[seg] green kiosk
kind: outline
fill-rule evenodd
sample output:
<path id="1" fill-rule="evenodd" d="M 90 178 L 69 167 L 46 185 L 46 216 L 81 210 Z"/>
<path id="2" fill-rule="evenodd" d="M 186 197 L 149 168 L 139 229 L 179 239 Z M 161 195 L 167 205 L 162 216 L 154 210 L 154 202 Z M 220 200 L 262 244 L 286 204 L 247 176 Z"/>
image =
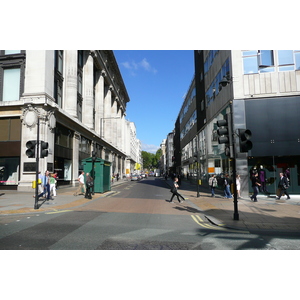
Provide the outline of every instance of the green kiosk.
<path id="1" fill-rule="evenodd" d="M 104 160 L 100 158 L 96 158 L 95 157 L 94 162 L 92 157 L 91 157 L 83 160 L 82 159 L 83 169 L 86 175 L 86 173 L 90 173 L 90 175 L 94 180 L 94 192 L 97 193 L 103 193 L 111 190 L 111 176 L 110 172 L 111 162 Z"/>

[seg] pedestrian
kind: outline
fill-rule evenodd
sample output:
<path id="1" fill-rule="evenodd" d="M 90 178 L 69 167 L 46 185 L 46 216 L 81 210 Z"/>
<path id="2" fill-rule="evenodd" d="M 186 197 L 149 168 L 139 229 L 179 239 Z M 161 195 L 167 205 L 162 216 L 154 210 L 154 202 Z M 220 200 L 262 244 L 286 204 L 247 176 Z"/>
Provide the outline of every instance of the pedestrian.
<path id="1" fill-rule="evenodd" d="M 240 175 L 236 175 L 236 183 L 237 197 L 240 198 L 241 198 L 240 190 L 241 186 Z"/>
<path id="2" fill-rule="evenodd" d="M 232 198 L 232 195 L 230 189 L 232 182 L 232 180 L 230 179 L 228 174 L 226 174 L 224 179 L 223 182 L 224 194 L 224 198 Z"/>
<path id="3" fill-rule="evenodd" d="M 54 174 L 53 172 L 53 177 L 54 177 L 56 181 L 55 188 L 58 189 L 58 175 L 56 171 Z"/>
<path id="4" fill-rule="evenodd" d="M 79 184 L 79 186 L 75 193 L 74 192 L 74 196 L 77 196 L 79 194 L 85 193 L 85 188 L 84 175 L 84 171 L 81 171 L 79 176 L 77 180 L 78 180 Z"/>
<path id="5" fill-rule="evenodd" d="M 43 192 L 42 192 L 38 195 L 38 199 L 39 198 L 43 196 L 48 200 L 53 200 L 50 196 L 50 189 L 49 176 L 49 172 L 50 171 L 46 170 L 44 175 L 42 177 L 42 182 Z"/>
<path id="6" fill-rule="evenodd" d="M 43 194 L 43 189 L 44 191 L 42 183 L 43 176 L 39 170 L 38 175 L 38 188 L 39 194 Z"/>
<path id="7" fill-rule="evenodd" d="M 91 177 L 89 173 L 86 173 L 86 189 L 85 198 L 90 199 L 92 199 L 91 191 L 94 184 L 93 178 Z"/>
<path id="8" fill-rule="evenodd" d="M 183 203 L 182 202 L 179 198 L 179 197 L 183 199 L 185 202 L 185 198 L 182 195 L 178 193 L 177 188 L 178 190 L 179 186 L 177 182 L 178 182 L 178 178 L 176 177 L 175 176 L 173 184 L 171 188 L 172 196 L 169 202 L 171 203 L 175 203 L 172 201 L 175 195 L 177 196 L 177 199 L 179 203 Z"/>
<path id="9" fill-rule="evenodd" d="M 56 197 L 56 181 L 54 173 L 51 173 L 49 178 L 50 188 L 50 195 L 51 193 L 52 192 L 53 197 Z"/>
<path id="10" fill-rule="evenodd" d="M 210 178 L 209 179 L 209 184 L 211 191 L 211 197 L 215 197 L 215 188 L 217 185 L 217 180 L 215 176 L 215 174 L 212 174 Z"/>
<path id="11" fill-rule="evenodd" d="M 260 185 L 261 185 L 259 181 L 258 175 L 257 171 L 256 173 L 253 173 L 251 180 L 252 181 L 253 195 L 250 197 L 253 202 L 257 202 L 257 197 L 259 190 Z"/>
<path id="12" fill-rule="evenodd" d="M 287 190 L 289 186 L 289 183 L 287 177 L 285 177 L 283 173 L 280 173 L 280 178 L 279 182 L 278 187 L 280 190 L 279 198 L 278 196 L 277 199 L 279 199 L 285 194 L 287 196 L 287 200 L 291 198 L 290 197 L 289 194 Z"/>

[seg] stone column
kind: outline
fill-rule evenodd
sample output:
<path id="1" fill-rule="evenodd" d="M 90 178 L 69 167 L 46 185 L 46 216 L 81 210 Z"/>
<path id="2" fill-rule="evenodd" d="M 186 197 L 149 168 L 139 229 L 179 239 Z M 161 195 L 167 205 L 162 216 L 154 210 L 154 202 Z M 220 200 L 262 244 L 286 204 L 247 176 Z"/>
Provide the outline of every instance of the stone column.
<path id="1" fill-rule="evenodd" d="M 53 97 L 54 91 L 54 50 L 33 50 L 31 51 L 26 51 L 26 64 L 25 73 L 24 92 L 23 96 L 31 96 L 43 95 L 47 94 L 48 96 Z"/>
<path id="2" fill-rule="evenodd" d="M 117 102 L 118 101 L 114 100 L 112 106 L 112 114 L 111 112 L 112 118 L 113 118 L 111 123 L 112 129 L 112 144 L 115 146 L 117 146 L 117 133 L 118 119 L 119 121 L 117 114 Z"/>
<path id="3" fill-rule="evenodd" d="M 94 90 L 93 83 L 93 58 L 90 53 L 88 56 L 85 66 L 84 64 L 83 73 L 84 73 L 83 78 L 83 107 L 82 122 L 91 129 L 94 129 L 94 115 L 93 117 L 94 109 L 94 103 L 93 88 Z"/>
<path id="4" fill-rule="evenodd" d="M 102 122 L 104 107 L 103 108 L 104 102 L 104 82 L 105 72 L 100 71 L 102 72 L 97 72 L 97 77 L 96 75 L 97 81 L 95 91 L 95 130 L 97 134 L 101 137 L 102 133 L 101 132 Z"/>
<path id="5" fill-rule="evenodd" d="M 111 140 L 112 135 L 111 134 L 111 120 L 112 114 L 111 116 L 112 94 L 112 87 L 108 87 L 105 97 L 104 102 L 104 116 L 102 119 L 102 137 L 108 141 L 109 143 L 113 142 Z"/>
<path id="6" fill-rule="evenodd" d="M 64 53 L 65 68 L 64 75 L 65 78 L 64 83 L 63 109 L 67 112 L 73 117 L 77 117 L 77 50 L 66 50 Z"/>
<path id="7" fill-rule="evenodd" d="M 80 135 L 78 132 L 74 132 L 73 143 L 73 157 L 72 166 L 73 164 L 72 173 L 72 181 L 71 183 L 74 187 L 79 174 L 79 149 L 79 145 L 81 136 Z"/>

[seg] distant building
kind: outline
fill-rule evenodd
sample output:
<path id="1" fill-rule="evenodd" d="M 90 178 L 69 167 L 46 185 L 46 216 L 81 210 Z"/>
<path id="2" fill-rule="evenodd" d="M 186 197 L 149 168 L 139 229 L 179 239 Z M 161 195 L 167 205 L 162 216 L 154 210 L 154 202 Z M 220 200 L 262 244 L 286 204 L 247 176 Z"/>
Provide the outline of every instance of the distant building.
<path id="1" fill-rule="evenodd" d="M 174 140 L 173 142 L 174 136 L 174 132 L 172 132 L 168 134 L 166 141 L 166 155 L 166 170 L 169 174 L 170 172 L 172 173 L 176 172 L 175 168 L 174 167 L 174 158 L 175 160 L 174 153 Z"/>

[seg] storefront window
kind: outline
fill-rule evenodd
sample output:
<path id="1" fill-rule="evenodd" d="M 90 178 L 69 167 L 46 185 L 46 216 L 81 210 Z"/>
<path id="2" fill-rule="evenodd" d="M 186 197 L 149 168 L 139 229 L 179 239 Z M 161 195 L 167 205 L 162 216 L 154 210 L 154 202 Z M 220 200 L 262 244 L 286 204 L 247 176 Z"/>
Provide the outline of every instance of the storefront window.
<path id="1" fill-rule="evenodd" d="M 19 164 L 20 160 L 19 157 L 1 157 L 0 160 L 0 185 L 16 185 L 18 184 Z"/>

